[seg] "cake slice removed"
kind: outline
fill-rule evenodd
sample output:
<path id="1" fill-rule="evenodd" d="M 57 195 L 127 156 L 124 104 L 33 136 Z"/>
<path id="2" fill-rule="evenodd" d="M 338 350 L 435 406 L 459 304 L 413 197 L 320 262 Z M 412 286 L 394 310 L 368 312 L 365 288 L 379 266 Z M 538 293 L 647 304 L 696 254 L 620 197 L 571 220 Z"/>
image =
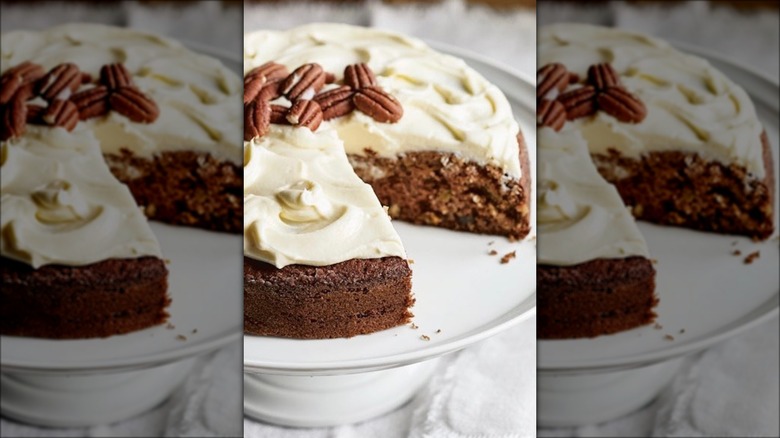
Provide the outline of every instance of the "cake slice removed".
<path id="1" fill-rule="evenodd" d="M 538 199 L 538 251 L 537 286 L 543 292 L 539 297 L 539 337 L 543 339 L 592 337 L 629 329 L 652 322 L 655 316 L 653 309 L 657 302 L 655 295 L 655 271 L 649 258 L 647 246 L 632 216 L 623 203 L 616 189 L 602 178 L 590 158 L 586 143 L 578 131 L 555 133 L 550 127 L 538 130 L 540 148 Z"/>
<path id="2" fill-rule="evenodd" d="M 369 185 L 363 183 L 351 168 L 342 143 L 333 131 L 323 130 L 314 133 L 308 129 L 273 125 L 267 135 L 245 142 L 244 159 L 244 325 L 246 334 L 299 338 L 327 338 L 350 337 L 393 327 L 408 322 L 411 316 L 409 308 L 414 302 L 411 292 L 411 272 L 399 237 L 391 225 L 390 218 Z"/>

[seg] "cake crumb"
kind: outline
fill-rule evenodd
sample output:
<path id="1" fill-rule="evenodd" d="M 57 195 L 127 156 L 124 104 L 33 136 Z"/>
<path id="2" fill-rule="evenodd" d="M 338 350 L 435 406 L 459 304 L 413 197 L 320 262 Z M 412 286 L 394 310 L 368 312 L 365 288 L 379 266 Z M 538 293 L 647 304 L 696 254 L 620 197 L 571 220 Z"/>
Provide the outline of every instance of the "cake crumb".
<path id="1" fill-rule="evenodd" d="M 738 249 L 736 249 L 732 251 L 732 255 L 737 256 L 741 255 L 742 254 L 740 250 Z"/>
<path id="2" fill-rule="evenodd" d="M 493 256 L 497 255 L 499 253 L 495 250 L 490 250 L 488 253 L 488 255 Z"/>
<path id="3" fill-rule="evenodd" d="M 441 329 L 437 329 L 435 333 L 438 334 L 442 332 L 442 331 Z"/>
<path id="4" fill-rule="evenodd" d="M 663 326 L 661 324 L 657 323 L 655 323 L 653 327 L 654 329 L 658 330 L 663 329 Z"/>
<path id="5" fill-rule="evenodd" d="M 664 337 L 665 340 L 674 341 L 674 337 L 672 335 L 666 334 Z"/>
<path id="6" fill-rule="evenodd" d="M 512 252 L 506 254 L 500 259 L 501 264 L 505 264 L 509 263 L 510 260 L 516 258 L 516 251 L 512 251 Z"/>
<path id="7" fill-rule="evenodd" d="M 488 241 L 488 246 L 490 246 L 494 244 L 496 242 L 494 241 L 490 241 L 489 243 Z"/>
<path id="8" fill-rule="evenodd" d="M 411 323 L 411 326 L 410 327 L 415 330 L 419 328 L 420 327 L 415 324 L 416 323 Z"/>
<path id="9" fill-rule="evenodd" d="M 527 240 L 534 242 L 532 241 L 536 241 L 537 237 L 538 236 L 534 235 L 532 236 Z"/>
<path id="10" fill-rule="evenodd" d="M 175 329 L 175 325 L 171 324 L 173 323 L 170 323 L 170 322 L 166 324 L 166 329 L 170 330 Z"/>
<path id="11" fill-rule="evenodd" d="M 196 334 L 198 331 L 198 329 L 193 329 L 191 332 L 191 334 Z"/>
<path id="12" fill-rule="evenodd" d="M 414 259 L 407 259 L 409 264 L 411 265 L 415 263 Z"/>
<path id="13" fill-rule="evenodd" d="M 420 338 L 421 339 L 425 341 L 429 341 L 430 339 L 430 337 L 426 335 L 421 335 Z"/>
<path id="14" fill-rule="evenodd" d="M 744 264 L 751 264 L 755 261 L 754 260 L 760 257 L 760 251 L 756 251 L 754 252 L 749 254 L 744 260 Z"/>
<path id="15" fill-rule="evenodd" d="M 655 265 L 658 264 L 658 260 L 656 259 L 650 259 L 651 263 Z"/>
<path id="16" fill-rule="evenodd" d="M 186 336 L 180 334 L 176 336 L 176 339 L 181 341 L 185 341 L 187 340 Z"/>
<path id="17" fill-rule="evenodd" d="M 683 334 L 685 333 L 685 329 L 680 329 L 678 333 L 679 334 Z"/>
<path id="18" fill-rule="evenodd" d="M 736 246 L 738 242 L 739 241 L 732 241 L 731 244 L 731 246 Z"/>

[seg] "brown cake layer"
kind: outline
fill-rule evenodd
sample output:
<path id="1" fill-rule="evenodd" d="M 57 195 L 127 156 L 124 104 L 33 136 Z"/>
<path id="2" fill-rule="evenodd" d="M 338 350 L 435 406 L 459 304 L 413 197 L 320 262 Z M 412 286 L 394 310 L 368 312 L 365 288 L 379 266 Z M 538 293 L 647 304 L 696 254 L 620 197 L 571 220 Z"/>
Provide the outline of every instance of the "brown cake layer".
<path id="1" fill-rule="evenodd" d="M 267 263 L 244 257 L 244 332 L 251 335 L 273 336 L 306 339 L 318 339 L 348 337 L 369 333 L 397 326 L 408 322 L 412 316 L 408 309 L 413 305 L 414 299 L 411 294 L 411 271 L 406 261 L 398 257 L 389 257 L 377 259 L 354 259 L 332 265 L 319 267 L 299 265 L 290 265 L 280 269 Z"/>
<path id="2" fill-rule="evenodd" d="M 152 158 L 145 158 L 136 156 L 126 149 L 122 149 L 120 154 L 106 154 L 105 158 L 115 176 L 129 187 L 137 203 L 142 206 L 148 218 L 172 224 L 190 226 L 212 230 L 238 233 L 242 232 L 243 169 L 239 166 L 229 162 L 217 160 L 209 154 L 189 151 L 171 151 L 158 153 Z"/>
<path id="3" fill-rule="evenodd" d="M 1 257 L 0 274 L 2 281 L 0 316 L 0 334 L 18 336 L 66 339 L 103 337 L 135 331 L 162 323 L 169 317 L 165 310 L 170 301 L 167 295 L 167 268 L 162 260 L 154 257 L 144 257 L 136 259 L 111 259 L 84 266 L 47 265 L 34 270 L 30 265 Z"/>
<path id="4" fill-rule="evenodd" d="M 618 332 L 650 323 L 656 318 L 652 308 L 658 303 L 654 294 L 655 284 L 655 270 L 649 260 L 643 257 L 630 257 L 623 259 L 598 259 L 571 266 L 538 265 L 537 270 L 537 285 L 539 292 L 539 302 L 538 337 L 542 339 L 558 339 L 591 337 Z"/>
<path id="5" fill-rule="evenodd" d="M 394 218 L 417 224 L 430 225 L 456 230 L 487 234 L 504 235 L 514 239 L 520 239 L 526 236 L 530 230 L 530 208 L 531 186 L 528 153 L 522 137 L 518 135 L 522 176 L 520 180 L 510 178 L 498 167 L 491 165 L 481 165 L 464 159 L 455 154 L 430 151 L 405 153 L 394 158 L 379 157 L 367 148 L 366 155 L 349 155 L 350 161 L 357 174 L 367 183 L 371 185 L 382 204 L 388 206 L 390 215 Z"/>
<path id="6" fill-rule="evenodd" d="M 649 152 L 638 159 L 624 157 L 616 150 L 610 150 L 608 155 L 594 155 L 593 159 L 603 177 L 615 185 L 624 201 L 630 207 L 637 218 L 651 222 L 722 233 L 745 235 L 760 239 L 767 239 L 773 232 L 774 226 L 773 213 L 774 187 L 775 183 L 772 160 L 768 139 L 765 132 L 761 138 L 763 145 L 763 158 L 766 175 L 763 179 L 758 179 L 748 173 L 744 167 L 733 164 L 727 165 L 718 162 L 705 160 L 697 154 L 677 151 Z"/>

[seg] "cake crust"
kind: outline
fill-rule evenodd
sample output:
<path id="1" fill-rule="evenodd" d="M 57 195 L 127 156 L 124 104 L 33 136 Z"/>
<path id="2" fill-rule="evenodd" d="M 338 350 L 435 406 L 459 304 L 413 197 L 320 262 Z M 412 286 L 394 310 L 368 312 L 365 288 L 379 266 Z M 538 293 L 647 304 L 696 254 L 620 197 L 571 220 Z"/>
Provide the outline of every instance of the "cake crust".
<path id="1" fill-rule="evenodd" d="M 763 179 L 754 178 L 743 166 L 734 164 L 728 165 L 703 159 L 698 154 L 675 151 L 649 152 L 638 159 L 628 158 L 613 149 L 607 154 L 593 155 L 593 159 L 603 177 L 615 186 L 626 204 L 638 219 L 660 224 L 679 226 L 705 231 L 745 235 L 759 239 L 765 239 L 772 235 L 774 228 L 774 170 L 768 138 L 765 131 L 761 136 L 765 175 Z"/>
<path id="2" fill-rule="evenodd" d="M 382 204 L 389 207 L 389 213 L 393 218 L 417 224 L 438 226 L 454 230 L 488 234 L 504 235 L 514 239 L 521 239 L 530 232 L 530 208 L 531 186 L 529 157 L 522 135 L 517 135 L 522 176 L 519 180 L 510 178 L 498 167 L 491 165 L 481 165 L 464 159 L 455 154 L 430 151 L 408 152 L 395 158 L 380 157 L 368 149 L 365 155 L 350 154 L 349 157 L 355 171 L 365 182 L 371 185 Z"/>
<path id="3" fill-rule="evenodd" d="M 386 329 L 407 323 L 413 315 L 407 310 L 415 303 L 411 293 L 411 271 L 406 261 L 399 257 L 388 257 L 376 259 L 354 259 L 327 266 L 290 265 L 280 269 L 267 263 L 244 257 L 244 330 L 246 334 L 262 336 L 273 336 L 303 339 L 316 339 L 350 337 Z"/>
<path id="4" fill-rule="evenodd" d="M 139 157 L 126 149 L 122 149 L 119 154 L 103 154 L 114 176 L 128 186 L 137 202 L 143 209 L 148 218 L 171 224 L 196 227 L 217 231 L 240 233 L 243 229 L 242 208 L 243 186 L 243 168 L 230 162 L 218 160 L 209 154 L 190 151 L 166 151 L 158 153 L 152 158 Z"/>
<path id="5" fill-rule="evenodd" d="M 142 257 L 137 259 L 110 259 L 84 266 L 47 265 L 37 269 L 15 260 L 3 258 L 0 273 L 3 287 L 0 293 L 3 305 L 0 309 L 0 331 L 3 335 L 63 339 L 105 337 L 139 330 L 163 323 L 169 317 L 165 309 L 171 303 L 167 293 L 167 269 L 161 259 L 154 257 Z"/>
<path id="6" fill-rule="evenodd" d="M 559 339 L 593 337 L 626 330 L 651 323 L 656 316 L 653 310 L 658 301 L 655 295 L 655 269 L 647 258 L 635 256 L 622 259 L 598 259 L 571 266 L 538 265 L 537 270 L 537 284 L 540 292 L 538 307 L 539 311 L 538 334 L 539 339 Z"/>

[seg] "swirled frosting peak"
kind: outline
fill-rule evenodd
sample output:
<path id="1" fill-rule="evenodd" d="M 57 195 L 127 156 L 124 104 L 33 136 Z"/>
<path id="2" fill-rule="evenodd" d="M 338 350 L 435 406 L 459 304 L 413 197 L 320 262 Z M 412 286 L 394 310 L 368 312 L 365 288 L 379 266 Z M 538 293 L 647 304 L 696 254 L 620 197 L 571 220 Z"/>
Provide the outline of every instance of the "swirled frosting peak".
<path id="1" fill-rule="evenodd" d="M 334 131 L 320 129 L 316 134 L 305 128 L 273 125 L 268 135 L 245 143 L 244 184 L 244 255 L 274 265 L 279 268 L 294 264 L 321 266 L 333 264 L 356 258 L 406 257 L 399 237 L 390 224 L 390 219 L 369 186 L 361 181 L 351 168 L 341 142 Z"/>
<path id="2" fill-rule="evenodd" d="M 111 258 L 134 258 L 142 256 L 160 256 L 159 244 L 127 187 L 114 178 L 104 160 L 95 137 L 88 131 L 69 133 L 62 128 L 48 128 L 32 127 L 23 137 L 1 145 L 2 162 L 0 177 L 2 215 L 0 222 L 0 254 L 5 257 L 21 261 L 35 268 L 48 264 L 85 265 Z"/>
<path id="3" fill-rule="evenodd" d="M 501 91 L 460 59 L 436 52 L 419 40 L 380 30 L 346 25 L 317 23 L 295 28 L 287 31 L 261 31 L 245 35 L 244 46 L 244 72 L 270 61 L 286 65 L 291 71 L 305 63 L 317 63 L 341 80 L 346 66 L 365 62 L 376 75 L 378 85 L 401 102 L 404 114 L 398 123 L 379 123 L 359 110 L 325 122 L 321 126 L 336 129 L 348 154 L 364 154 L 366 148 L 382 156 L 393 158 L 408 151 L 430 150 L 456 153 L 482 165 L 493 164 L 515 179 L 521 176 L 517 136 L 519 129 L 508 101 Z M 339 86 L 331 83 L 325 90 Z"/>

